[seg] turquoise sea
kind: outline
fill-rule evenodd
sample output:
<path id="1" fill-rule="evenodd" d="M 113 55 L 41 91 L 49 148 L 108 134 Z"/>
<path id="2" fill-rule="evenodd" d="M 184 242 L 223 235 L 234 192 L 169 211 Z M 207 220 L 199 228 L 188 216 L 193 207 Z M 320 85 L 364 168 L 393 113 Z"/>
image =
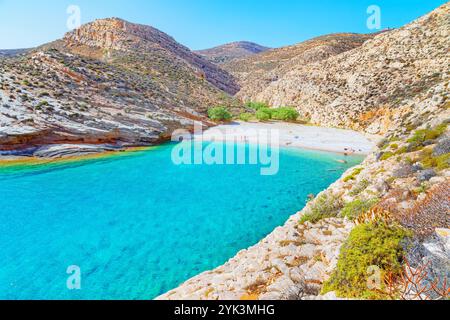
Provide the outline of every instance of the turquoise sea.
<path id="1" fill-rule="evenodd" d="M 172 143 L 149 150 L 122 156 L 63 164 L 0 169 L 0 299 L 151 299 L 177 286 L 191 277 L 221 265 L 241 250 L 255 244 L 305 205 L 308 194 L 317 194 L 339 178 L 346 169 L 361 162 L 362 157 L 346 157 L 337 154 L 296 149 L 281 149 L 280 154 L 280 171 L 274 176 L 262 176 L 258 165 L 176 165 L 171 161 Z M 66 284 L 68 277 L 67 268 L 72 265 L 79 266 L 81 273 L 81 290 L 69 290 Z M 337 163 L 337 159 L 346 159 L 348 164 Z M 245 146 L 247 150 L 257 146 Z"/>

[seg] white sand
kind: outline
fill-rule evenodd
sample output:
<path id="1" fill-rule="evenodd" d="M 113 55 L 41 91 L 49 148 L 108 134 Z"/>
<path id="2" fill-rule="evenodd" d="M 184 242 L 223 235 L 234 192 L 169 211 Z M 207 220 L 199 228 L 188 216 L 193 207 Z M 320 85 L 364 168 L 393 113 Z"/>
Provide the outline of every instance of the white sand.
<path id="1" fill-rule="evenodd" d="M 260 142 L 262 130 L 268 130 L 270 138 L 270 130 L 276 130 L 279 135 L 279 146 L 302 148 L 340 153 L 365 155 L 370 153 L 375 147 L 381 136 L 372 136 L 349 130 L 308 126 L 296 124 L 276 122 L 266 123 L 252 123 L 236 122 L 231 124 L 217 126 L 206 131 L 203 136 L 203 140 L 207 141 L 216 140 L 220 133 L 225 141 L 232 141 L 236 139 L 241 142 L 257 143 Z"/>

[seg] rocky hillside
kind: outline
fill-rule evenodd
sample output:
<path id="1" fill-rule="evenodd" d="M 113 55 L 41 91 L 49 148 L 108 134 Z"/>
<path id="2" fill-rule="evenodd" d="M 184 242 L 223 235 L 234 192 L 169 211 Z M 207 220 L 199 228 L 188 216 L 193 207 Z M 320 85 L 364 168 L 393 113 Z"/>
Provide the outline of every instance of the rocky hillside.
<path id="1" fill-rule="evenodd" d="M 3 57 L 11 57 L 19 55 L 24 54 L 30 50 L 31 49 L 11 49 L 9 50 L 0 50 L 0 58 Z"/>
<path id="2" fill-rule="evenodd" d="M 223 65 L 223 67 L 231 73 L 236 76 L 242 88 L 238 96 L 244 100 L 251 100 L 255 101 L 258 95 L 267 87 L 281 78 L 288 72 L 296 67 L 323 60 L 335 55 L 345 52 L 360 46 L 366 41 L 372 38 L 375 35 L 363 35 L 357 34 L 346 33 L 342 34 L 335 34 L 323 36 L 295 45 L 266 51 L 262 53 L 234 60 Z"/>
<path id="3" fill-rule="evenodd" d="M 230 105 L 233 101 L 230 95 L 236 93 L 238 88 L 231 75 L 176 42 L 169 36 L 151 27 L 132 24 L 119 19 L 107 19 L 95 21 L 67 34 L 64 38 L 36 49 L 24 55 L 0 60 L 0 150 L 11 150 L 24 149 L 25 154 L 34 153 L 36 148 L 48 144 L 75 143 L 125 145 L 145 145 L 163 140 L 173 129 L 192 125 L 192 120 L 200 120 L 207 124 L 206 111 L 209 106 L 221 103 Z"/>
<path id="4" fill-rule="evenodd" d="M 437 84 L 447 81 L 449 76 L 450 55 L 448 49 L 450 34 L 450 4 L 447 3 L 431 13 L 400 29 L 380 34 L 357 48 L 315 63 L 292 65 L 287 72 L 278 77 L 271 78 L 270 84 L 261 87 L 258 82 L 247 87 L 244 83 L 242 90 L 239 94 L 242 98 L 265 101 L 273 105 L 289 105 L 296 106 L 303 116 L 316 124 L 365 130 L 370 133 L 384 134 L 396 121 L 415 97 Z M 249 96 L 248 92 L 258 92 Z M 272 77 L 268 72 L 267 77 Z"/>
<path id="5" fill-rule="evenodd" d="M 216 47 L 209 49 L 197 51 L 196 52 L 210 61 L 215 63 L 220 64 L 226 63 L 238 58 L 242 58 L 254 55 L 260 53 L 264 52 L 270 49 L 270 48 L 259 45 L 255 43 L 244 41 L 239 42 L 235 42 Z"/>

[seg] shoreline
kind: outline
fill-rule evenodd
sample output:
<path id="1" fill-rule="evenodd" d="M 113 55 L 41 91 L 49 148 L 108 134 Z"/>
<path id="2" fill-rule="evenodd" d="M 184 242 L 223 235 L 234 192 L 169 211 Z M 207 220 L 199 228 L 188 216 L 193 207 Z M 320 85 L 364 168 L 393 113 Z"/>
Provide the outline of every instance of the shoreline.
<path id="1" fill-rule="evenodd" d="M 236 141 L 256 144 L 260 143 L 257 134 L 266 130 L 277 130 L 280 138 L 279 143 L 281 147 L 306 149 L 307 150 L 335 153 L 349 156 L 352 155 L 367 156 L 376 148 L 376 144 L 383 138 L 381 136 L 371 135 L 351 130 L 306 125 L 300 124 L 280 122 L 268 122 L 264 123 L 252 122 L 242 122 L 238 121 L 230 124 L 225 124 L 216 126 L 205 131 L 201 139 L 204 141 L 227 141 L 234 142 L 237 136 L 243 140 Z"/>
<path id="2" fill-rule="evenodd" d="M 257 136 L 258 130 L 277 130 L 280 138 L 279 143 L 280 147 L 333 153 L 350 156 L 367 156 L 375 148 L 378 137 L 366 135 L 355 131 L 297 124 L 280 122 L 264 123 L 251 123 L 235 122 L 231 124 L 220 125 L 204 130 L 201 140 L 206 142 L 217 141 L 256 144 L 260 143 Z M 38 150 L 45 150 L 42 154 L 53 154 L 56 156 L 29 156 L 21 155 L 23 150 L 12 151 L 0 156 L 0 167 L 7 167 L 72 162 L 95 159 L 146 150 L 163 145 L 163 143 L 139 147 L 118 147 L 106 145 L 59 144 L 42 146 Z M 219 139 L 214 134 L 219 132 L 223 134 L 232 132 L 232 135 Z M 234 140 L 240 133 L 242 140 L 238 141 Z"/>

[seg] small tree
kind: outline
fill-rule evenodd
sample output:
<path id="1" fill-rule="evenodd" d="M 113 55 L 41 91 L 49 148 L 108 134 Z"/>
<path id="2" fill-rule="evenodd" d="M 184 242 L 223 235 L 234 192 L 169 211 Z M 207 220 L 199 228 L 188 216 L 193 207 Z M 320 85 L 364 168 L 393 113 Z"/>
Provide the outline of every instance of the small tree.
<path id="1" fill-rule="evenodd" d="M 253 117 L 253 114 L 249 113 L 242 113 L 239 117 L 240 120 L 246 122 L 250 121 Z"/>
<path id="2" fill-rule="evenodd" d="M 268 108 L 270 107 L 265 103 L 263 102 L 247 102 L 246 105 L 247 108 L 252 109 L 257 111 L 261 109 Z"/>
<path id="3" fill-rule="evenodd" d="M 271 118 L 271 113 L 266 110 L 268 109 L 261 109 L 256 112 L 256 118 L 260 121 L 269 121 Z"/>
<path id="4" fill-rule="evenodd" d="M 228 110 L 226 107 L 222 106 L 216 106 L 218 107 L 214 107 L 208 110 L 208 115 L 211 120 L 216 121 L 222 121 L 226 122 L 231 120 L 232 119 L 232 115 Z"/>
<path id="5" fill-rule="evenodd" d="M 274 109 L 272 112 L 272 118 L 276 120 L 285 121 L 296 121 L 299 117 L 299 113 L 292 107 L 279 107 L 281 108 Z"/>

